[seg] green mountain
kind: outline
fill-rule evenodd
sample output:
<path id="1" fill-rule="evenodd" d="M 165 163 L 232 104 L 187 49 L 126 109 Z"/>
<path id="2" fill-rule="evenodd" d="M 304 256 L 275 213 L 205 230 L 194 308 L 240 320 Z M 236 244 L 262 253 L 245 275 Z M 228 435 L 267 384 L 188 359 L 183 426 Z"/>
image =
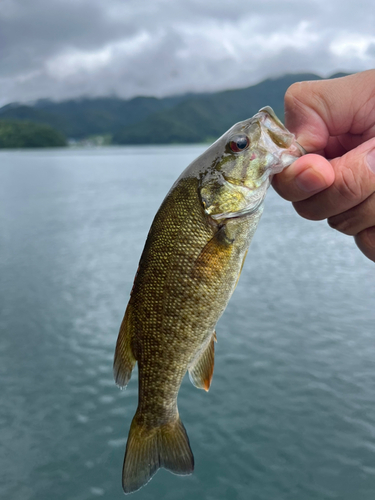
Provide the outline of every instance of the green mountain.
<path id="1" fill-rule="evenodd" d="M 13 103 L 0 108 L 0 119 L 26 120 L 50 125 L 60 131 L 69 138 L 81 139 L 94 135 L 112 134 L 129 125 L 138 122 L 159 111 L 173 107 L 188 96 L 178 96 L 159 99 L 152 97 L 139 97 L 129 100 L 109 97 L 105 98 L 86 98 L 56 102 L 45 100 L 37 101 L 34 106 Z"/>
<path id="2" fill-rule="evenodd" d="M 205 142 L 215 139 L 221 135 L 236 122 L 249 118 L 265 105 L 270 105 L 281 119 L 284 113 L 284 95 L 288 87 L 295 81 L 320 79 L 317 75 L 309 74 L 300 74 L 298 75 L 289 75 L 276 79 L 268 79 L 256 85 L 243 89 L 230 90 L 202 96 L 193 96 L 170 109 L 158 112 L 145 119 L 126 127 L 114 134 L 113 142 L 120 144 L 181 143 Z"/>
<path id="3" fill-rule="evenodd" d="M 152 97 L 138 97 L 128 100 L 112 97 L 91 99 L 87 98 L 57 102 L 42 100 L 31 106 L 14 103 L 0 108 L 0 120 L 9 119 L 20 121 L 26 120 L 51 126 L 70 138 L 81 139 L 96 135 L 110 135 L 114 144 L 151 144 L 207 142 L 217 138 L 236 122 L 250 117 L 262 107 L 268 105 L 272 106 L 279 117 L 283 118 L 283 99 L 287 88 L 296 81 L 321 79 L 315 74 L 294 74 L 272 79 L 268 79 L 256 85 L 247 88 L 230 90 L 208 94 L 190 94 L 159 99 Z M 344 76 L 344 74 L 338 74 L 333 77 Z"/>
<path id="4" fill-rule="evenodd" d="M 48 125 L 32 123 L 27 121 L 5 120 L 0 120 L 0 148 L 28 148 L 51 147 L 61 147 L 66 146 L 66 139 L 62 134 Z"/>

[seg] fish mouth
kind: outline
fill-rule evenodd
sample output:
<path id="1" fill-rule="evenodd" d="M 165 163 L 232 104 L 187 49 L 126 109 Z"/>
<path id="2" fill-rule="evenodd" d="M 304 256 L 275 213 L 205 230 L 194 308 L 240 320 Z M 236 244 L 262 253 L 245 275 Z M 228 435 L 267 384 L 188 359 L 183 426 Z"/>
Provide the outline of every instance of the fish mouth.
<path id="1" fill-rule="evenodd" d="M 271 108 L 267 106 L 263 108 L 252 118 L 246 121 L 240 130 L 246 133 L 248 141 L 243 150 L 248 150 L 239 166 L 235 162 L 233 167 L 231 163 L 227 170 L 220 168 L 216 175 L 208 172 L 201 181 L 200 195 L 204 210 L 211 220 L 218 221 L 225 219 L 232 219 L 248 216 L 260 210 L 273 176 L 283 170 L 306 152 L 296 140 L 294 135 L 287 130 Z M 224 154 L 232 161 L 231 156 L 228 151 Z M 240 152 L 231 147 L 235 154 Z M 228 141 L 228 133 L 225 138 Z"/>
<path id="2" fill-rule="evenodd" d="M 295 140 L 293 142 L 297 149 L 300 153 L 301 157 L 302 156 L 308 153 L 307 152 L 295 139 L 295 135 L 290 132 L 280 120 L 277 116 L 273 109 L 269 106 L 264 106 L 266 107 L 261 108 L 258 113 L 263 113 L 269 116 L 269 117 L 280 130 L 285 133 L 293 139 Z"/>
<path id="3" fill-rule="evenodd" d="M 271 107 L 267 106 L 259 110 L 258 118 L 262 132 L 262 139 L 264 147 L 274 156 L 276 162 L 271 162 L 269 171 L 269 175 L 273 175 L 279 173 L 297 159 L 306 153 L 303 147 L 297 142 L 294 134 L 289 131 L 279 119 Z"/>
<path id="4" fill-rule="evenodd" d="M 263 114 L 268 115 L 268 116 L 275 124 L 278 127 L 284 131 L 288 133 L 290 133 L 286 128 L 285 126 L 280 120 L 277 116 L 273 109 L 269 106 L 265 106 L 259 110 L 258 114 Z"/>

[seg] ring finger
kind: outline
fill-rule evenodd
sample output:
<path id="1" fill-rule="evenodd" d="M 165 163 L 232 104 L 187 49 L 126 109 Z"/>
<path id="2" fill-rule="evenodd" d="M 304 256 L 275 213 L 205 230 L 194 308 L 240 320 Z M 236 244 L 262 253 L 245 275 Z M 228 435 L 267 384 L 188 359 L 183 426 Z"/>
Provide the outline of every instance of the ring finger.
<path id="1" fill-rule="evenodd" d="M 373 193 L 361 203 L 350 209 L 337 215 L 328 218 L 328 224 L 333 228 L 347 235 L 355 236 L 362 231 L 370 227 L 375 226 L 375 193 Z"/>

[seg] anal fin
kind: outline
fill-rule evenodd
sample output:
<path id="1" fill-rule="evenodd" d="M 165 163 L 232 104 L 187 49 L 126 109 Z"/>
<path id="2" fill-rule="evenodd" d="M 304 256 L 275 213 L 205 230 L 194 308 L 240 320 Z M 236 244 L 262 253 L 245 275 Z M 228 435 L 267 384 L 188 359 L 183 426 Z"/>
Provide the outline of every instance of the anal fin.
<path id="1" fill-rule="evenodd" d="M 128 304 L 123 321 L 122 322 L 118 336 L 115 353 L 113 369 L 114 373 L 114 377 L 117 385 L 121 387 L 125 387 L 131 378 L 131 374 L 136 362 L 136 360 L 131 347 L 133 337 L 132 319 L 131 304 Z"/>
<path id="2" fill-rule="evenodd" d="M 194 386 L 201 389 L 208 391 L 210 387 L 213 374 L 214 366 L 214 344 L 217 340 L 216 336 L 216 332 L 214 331 L 206 347 L 201 351 L 188 369 L 189 373 L 189 377 Z"/>

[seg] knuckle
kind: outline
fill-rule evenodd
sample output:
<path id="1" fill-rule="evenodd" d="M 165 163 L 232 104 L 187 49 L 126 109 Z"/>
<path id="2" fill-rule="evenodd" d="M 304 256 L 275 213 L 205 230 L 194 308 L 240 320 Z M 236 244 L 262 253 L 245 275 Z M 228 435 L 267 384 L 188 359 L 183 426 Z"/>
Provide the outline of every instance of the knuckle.
<path id="1" fill-rule="evenodd" d="M 367 247 L 365 248 L 371 249 L 375 251 L 375 240 L 373 234 L 368 230 L 370 229 L 366 229 L 362 231 L 355 237 L 357 241 L 361 242 L 362 246 Z"/>
<path id="2" fill-rule="evenodd" d="M 336 172 L 335 186 L 338 191 L 340 196 L 342 197 L 350 203 L 357 202 L 363 198 L 363 189 L 361 184 L 361 180 L 360 176 L 356 176 L 351 168 L 345 166 Z"/>
<path id="3" fill-rule="evenodd" d="M 328 224 L 331 228 L 336 230 L 342 233 L 350 236 L 354 236 L 357 232 L 354 227 L 352 219 L 339 215 L 341 216 L 336 216 L 328 218 L 327 221 Z"/>
<path id="4" fill-rule="evenodd" d="M 365 256 L 371 260 L 375 261 L 375 227 L 371 227 L 364 230 L 355 236 L 355 241 L 358 247 Z"/>
<path id="5" fill-rule="evenodd" d="M 313 82 L 304 81 L 300 82 L 296 82 L 289 86 L 285 94 L 284 100 L 287 105 L 290 103 L 295 103 L 293 104 L 300 103 L 300 105 L 309 101 L 308 97 L 310 97 L 312 92 L 314 91 L 314 87 L 310 88 Z M 309 91 L 306 90 L 309 88 Z"/>
<path id="6" fill-rule="evenodd" d="M 287 101 L 292 99 L 297 95 L 299 94 L 299 89 L 302 82 L 298 83 L 293 83 L 287 90 L 285 94 L 285 101 Z"/>

